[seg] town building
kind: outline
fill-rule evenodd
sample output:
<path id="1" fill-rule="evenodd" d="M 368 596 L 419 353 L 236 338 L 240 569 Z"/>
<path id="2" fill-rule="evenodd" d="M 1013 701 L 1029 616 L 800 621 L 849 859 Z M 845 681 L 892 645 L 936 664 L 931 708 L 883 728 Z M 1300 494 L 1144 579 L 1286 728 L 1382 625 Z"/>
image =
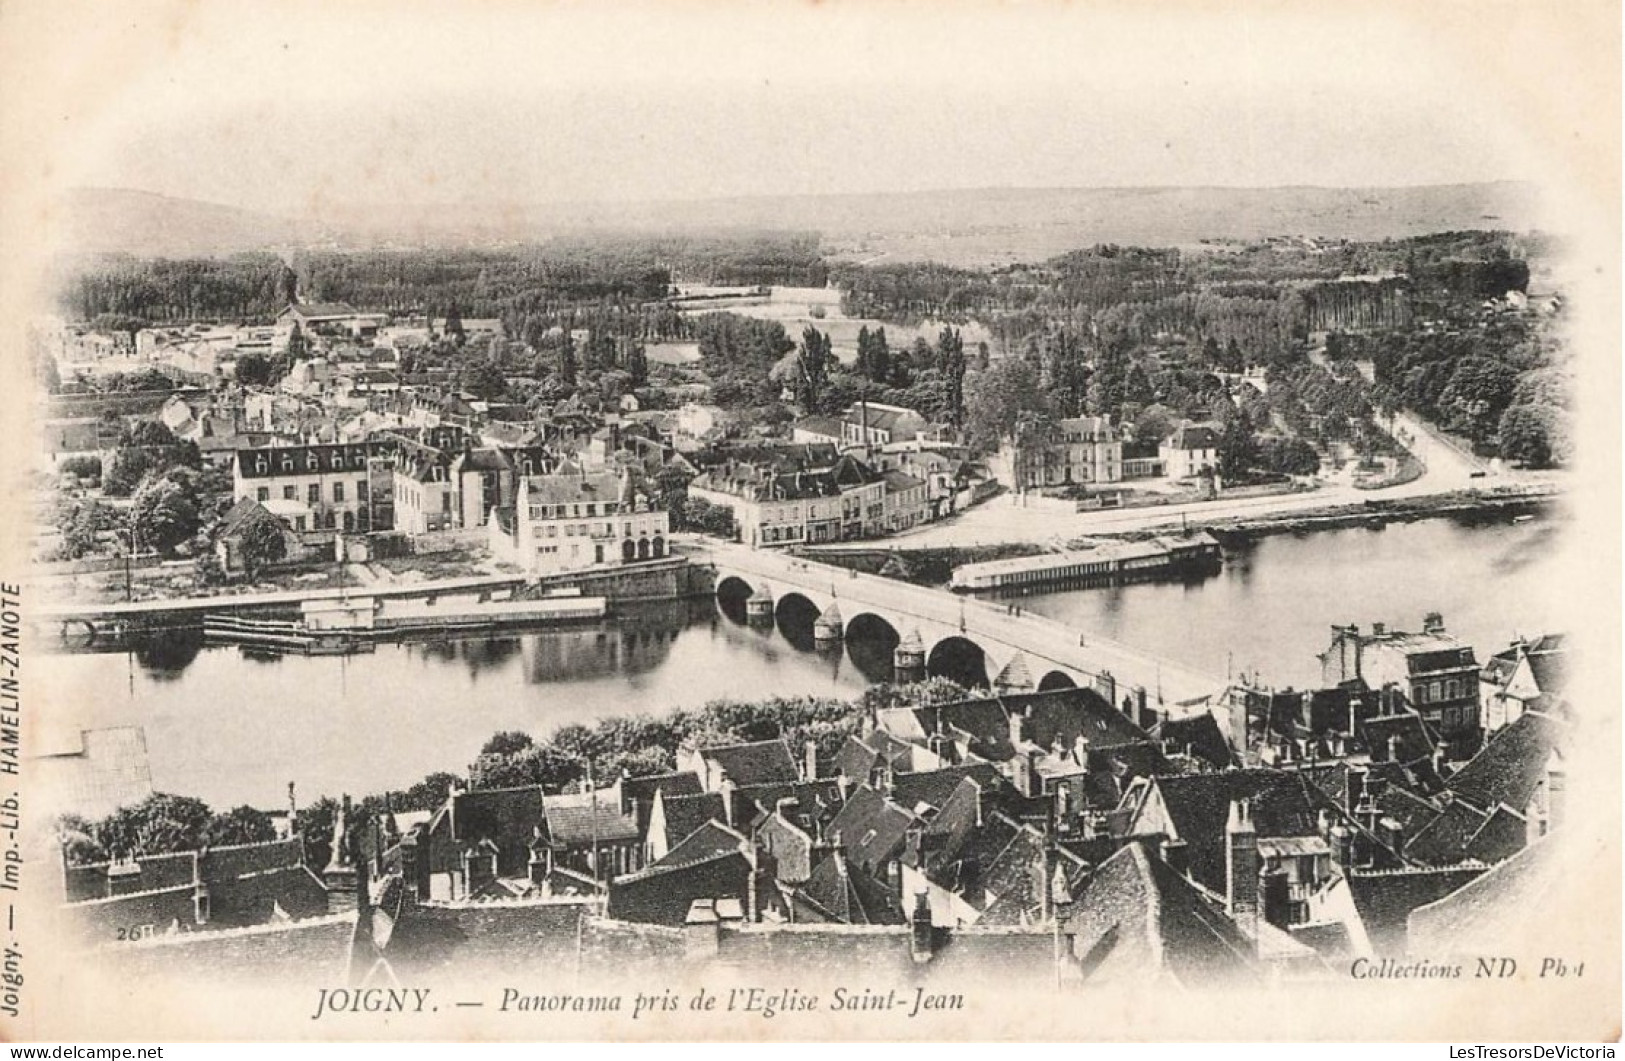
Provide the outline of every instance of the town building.
<path id="1" fill-rule="evenodd" d="M 1376 622 L 1367 633 L 1355 625 L 1333 627 L 1331 644 L 1320 656 L 1323 684 L 1330 686 L 1359 681 L 1372 690 L 1397 689 L 1449 746 L 1450 757 L 1463 761 L 1479 748 L 1483 735 L 1480 696 L 1480 670 L 1473 648 L 1446 632 L 1442 617 L 1437 612 L 1426 615 L 1421 633 L 1392 630 Z"/>
<path id="2" fill-rule="evenodd" d="M 521 476 L 513 508 L 496 508 L 488 526 L 488 539 L 493 555 L 518 565 L 531 574 L 553 574 L 599 567 L 661 559 L 668 555 L 669 519 L 667 511 L 651 506 L 646 496 L 634 488 L 629 474 L 599 473 Z"/>
<path id="3" fill-rule="evenodd" d="M 689 484 L 688 495 L 732 511 L 741 541 L 754 547 L 843 541 L 878 536 L 886 531 L 886 478 L 866 463 L 849 454 L 826 460 L 821 458 L 828 447 L 805 447 L 806 457 L 794 450 L 733 460 L 708 468 Z M 907 495 L 923 504 L 924 490 Z M 897 510 L 901 516 L 908 500 L 900 497 Z"/>
<path id="4" fill-rule="evenodd" d="M 286 336 L 296 325 L 307 338 L 323 337 L 374 338 L 387 321 L 387 315 L 360 312 L 346 303 L 292 303 L 275 320 L 279 331 L 283 334 L 282 345 L 286 345 Z"/>
<path id="5" fill-rule="evenodd" d="M 1517 640 L 1507 649 L 1495 654 L 1486 662 L 1480 675 L 1480 689 L 1485 730 L 1492 732 L 1515 721 L 1526 711 L 1546 709 L 1562 698 L 1567 690 L 1570 668 L 1566 638 L 1559 634 Z"/>
<path id="6" fill-rule="evenodd" d="M 995 466 L 1001 482 L 1013 489 L 1022 490 L 1079 485 L 1119 483 L 1123 478 L 1123 442 L 1120 432 L 1105 415 L 1064 418 L 1057 423 L 1055 437 L 1045 444 L 1027 447 L 1018 454 L 1013 444 L 1002 445 L 996 457 Z"/>
<path id="7" fill-rule="evenodd" d="M 1168 437 L 1159 444 L 1158 455 L 1163 467 L 1164 477 L 1171 479 L 1187 479 L 1216 472 L 1218 467 L 1218 446 L 1221 432 L 1212 424 L 1184 422 Z"/>
<path id="8" fill-rule="evenodd" d="M 251 498 L 263 505 L 272 501 L 295 501 L 309 508 L 312 530 L 355 532 L 373 528 L 374 502 L 380 491 L 388 493 L 393 479 L 388 462 L 393 453 L 388 443 L 373 441 L 360 443 L 276 446 L 238 450 L 233 468 L 233 491 L 235 499 Z"/>
<path id="9" fill-rule="evenodd" d="M 872 402 L 861 402 L 847 410 L 840 418 L 840 443 L 843 448 L 867 448 L 884 446 L 892 443 L 938 439 L 942 430 L 933 425 L 923 415 L 905 407 Z M 815 424 L 808 426 L 810 433 Z"/>

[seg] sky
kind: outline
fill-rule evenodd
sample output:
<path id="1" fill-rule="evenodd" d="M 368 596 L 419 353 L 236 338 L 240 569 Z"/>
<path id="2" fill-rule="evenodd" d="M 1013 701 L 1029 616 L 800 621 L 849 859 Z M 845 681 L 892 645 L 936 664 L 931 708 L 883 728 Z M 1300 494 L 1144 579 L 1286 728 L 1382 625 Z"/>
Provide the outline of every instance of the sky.
<path id="1" fill-rule="evenodd" d="M 46 152 L 53 183 L 131 188 L 293 216 L 317 216 L 339 204 L 609 202 L 990 187 L 1405 185 L 1539 178 L 1541 136 L 1555 136 L 1548 113 L 1529 111 L 1530 5 L 1507 5 L 1499 19 L 1475 18 L 1466 5 L 1444 2 L 1423 14 L 1402 6 L 1258 3 L 1141 5 L 920 3 L 620 4 L 613 7 L 514 3 L 271 5 L 220 2 L 135 8 L 132 18 L 82 17 L 69 62 L 40 76 L 53 78 Z"/>

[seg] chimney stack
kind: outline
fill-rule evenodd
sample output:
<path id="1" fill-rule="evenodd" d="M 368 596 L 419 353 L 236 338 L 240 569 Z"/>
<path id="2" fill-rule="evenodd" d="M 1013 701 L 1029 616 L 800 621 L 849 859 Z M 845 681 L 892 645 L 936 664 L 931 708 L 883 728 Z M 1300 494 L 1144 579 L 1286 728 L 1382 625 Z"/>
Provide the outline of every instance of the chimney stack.
<path id="1" fill-rule="evenodd" d="M 737 787 L 724 769 L 721 773 L 717 790 L 724 804 L 725 824 L 731 828 L 734 824 L 734 798 Z"/>
<path id="2" fill-rule="evenodd" d="M 804 780 L 813 781 L 818 778 L 817 747 L 815 740 L 809 739 L 804 743 Z"/>
<path id="3" fill-rule="evenodd" d="M 1258 838 L 1252 816 L 1251 801 L 1244 799 L 1231 801 L 1226 830 L 1226 911 L 1237 921 L 1255 920 L 1258 912 L 1259 866 Z"/>
<path id="4" fill-rule="evenodd" d="M 912 961 L 917 964 L 926 964 L 933 958 L 934 944 L 934 935 L 930 902 L 926 892 L 922 891 L 917 894 L 915 906 L 911 917 L 910 950 Z"/>

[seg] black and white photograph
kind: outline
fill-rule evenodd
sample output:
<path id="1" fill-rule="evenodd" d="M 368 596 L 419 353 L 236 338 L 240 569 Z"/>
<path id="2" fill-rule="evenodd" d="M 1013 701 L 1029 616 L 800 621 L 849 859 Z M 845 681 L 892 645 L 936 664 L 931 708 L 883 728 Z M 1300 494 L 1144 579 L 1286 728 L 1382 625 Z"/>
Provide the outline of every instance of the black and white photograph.
<path id="1" fill-rule="evenodd" d="M 0 1032 L 7 1041 L 1618 1041 L 1620 1023 L 1620 11 L 1617 3 L 677 3 L 22 3 L 0 6 L 0 417 L 6 422 L 0 587 Z"/>

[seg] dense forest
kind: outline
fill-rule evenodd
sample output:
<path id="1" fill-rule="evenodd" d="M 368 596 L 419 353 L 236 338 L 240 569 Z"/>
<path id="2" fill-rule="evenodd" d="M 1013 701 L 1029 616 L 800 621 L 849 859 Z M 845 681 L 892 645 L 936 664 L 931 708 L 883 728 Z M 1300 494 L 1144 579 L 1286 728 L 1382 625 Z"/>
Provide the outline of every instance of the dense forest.
<path id="1" fill-rule="evenodd" d="M 495 250 L 455 249 L 348 252 L 311 250 L 294 253 L 289 263 L 270 253 L 178 260 L 109 256 L 67 264 L 58 284 L 63 311 L 73 319 L 88 321 L 111 314 L 140 324 L 200 320 L 268 320 L 297 296 L 313 302 L 348 302 L 359 310 L 403 315 L 446 314 L 455 305 L 464 317 L 504 317 L 606 299 L 639 302 L 664 298 L 675 278 L 698 284 L 823 286 L 828 274 L 816 235 L 800 233 L 742 233 L 721 235 L 629 236 L 553 241 L 533 246 Z"/>

